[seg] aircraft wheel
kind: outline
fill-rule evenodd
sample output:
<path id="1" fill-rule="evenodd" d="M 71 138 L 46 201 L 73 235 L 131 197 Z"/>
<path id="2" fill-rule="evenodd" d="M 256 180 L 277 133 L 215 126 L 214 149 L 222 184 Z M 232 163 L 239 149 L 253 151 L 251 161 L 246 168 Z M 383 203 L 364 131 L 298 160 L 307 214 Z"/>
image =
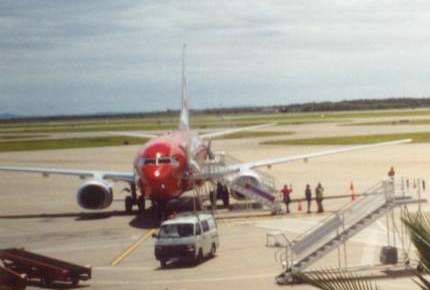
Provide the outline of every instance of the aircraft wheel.
<path id="1" fill-rule="evenodd" d="M 127 213 L 131 213 L 132 212 L 133 202 L 132 198 L 131 196 L 127 196 L 125 199 L 125 210 Z"/>
<path id="2" fill-rule="evenodd" d="M 137 203 L 139 211 L 139 213 L 143 213 L 145 210 L 145 198 L 143 196 L 139 196 L 138 200 L 137 198 Z"/>
<path id="3" fill-rule="evenodd" d="M 214 191 L 210 191 L 210 201 L 212 209 L 215 209 L 216 208 L 217 198 L 217 197 Z"/>
<path id="4" fill-rule="evenodd" d="M 166 268 L 167 264 L 166 260 L 160 260 L 160 267 L 162 268 Z"/>
<path id="5" fill-rule="evenodd" d="M 158 200 L 156 209 L 157 211 L 157 215 L 160 222 L 160 223 L 164 221 L 166 218 L 166 203 Z"/>
<path id="6" fill-rule="evenodd" d="M 230 198 L 229 193 L 228 191 L 224 191 L 222 195 L 222 199 L 224 207 L 228 207 L 229 205 L 229 200 Z"/>

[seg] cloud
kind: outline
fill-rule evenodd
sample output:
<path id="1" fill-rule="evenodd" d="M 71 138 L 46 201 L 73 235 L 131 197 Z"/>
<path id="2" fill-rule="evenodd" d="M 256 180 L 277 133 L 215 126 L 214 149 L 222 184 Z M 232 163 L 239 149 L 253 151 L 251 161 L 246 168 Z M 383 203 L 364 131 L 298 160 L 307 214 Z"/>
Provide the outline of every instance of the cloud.
<path id="1" fill-rule="evenodd" d="M 68 114 L 115 111 L 145 111 L 179 107 L 181 47 L 184 41 L 188 44 L 187 68 L 193 107 L 224 106 L 255 104 L 259 105 L 324 100 L 333 100 L 364 97 L 413 96 L 429 95 L 430 91 L 426 77 L 430 61 L 427 56 L 430 46 L 430 36 L 427 31 L 430 21 L 430 2 L 424 1 L 239 1 L 62 1 L 1 1 L 0 6 L 0 110 L 29 115 Z"/>

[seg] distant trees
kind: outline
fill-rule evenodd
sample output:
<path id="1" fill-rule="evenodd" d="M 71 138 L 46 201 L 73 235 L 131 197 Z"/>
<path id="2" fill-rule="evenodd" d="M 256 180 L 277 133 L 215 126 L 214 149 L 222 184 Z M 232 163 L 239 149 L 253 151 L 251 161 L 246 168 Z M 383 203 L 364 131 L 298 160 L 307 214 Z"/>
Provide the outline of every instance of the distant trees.
<path id="1" fill-rule="evenodd" d="M 408 98 L 369 99 L 348 100 L 333 102 L 314 102 L 297 104 L 268 106 L 251 106 L 216 108 L 212 108 L 195 110 L 191 110 L 192 114 L 198 115 L 203 114 L 212 114 L 216 115 L 246 113 L 266 113 L 281 112 L 285 113 L 292 112 L 324 112 L 372 110 L 395 109 L 403 109 L 430 108 L 430 98 Z M 24 122 L 29 120 L 36 121 L 51 121 L 84 119 L 106 119 L 137 118 L 172 116 L 177 116 L 180 110 L 167 109 L 163 111 L 159 111 L 140 113 L 98 113 L 83 115 L 66 115 L 43 117 L 16 117 L 12 118 L 7 114 L 8 118 L 0 118 L 2 123 L 22 121 Z"/>

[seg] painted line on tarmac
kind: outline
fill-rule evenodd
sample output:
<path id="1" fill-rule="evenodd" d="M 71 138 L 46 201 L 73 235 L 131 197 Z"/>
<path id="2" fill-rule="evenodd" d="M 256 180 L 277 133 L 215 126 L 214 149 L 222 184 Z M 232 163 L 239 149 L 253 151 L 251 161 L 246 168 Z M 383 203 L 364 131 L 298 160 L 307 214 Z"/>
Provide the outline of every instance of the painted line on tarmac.
<path id="1" fill-rule="evenodd" d="M 152 229 L 142 235 L 138 240 L 129 247 L 128 247 L 126 251 L 125 251 L 116 258 L 115 258 L 111 264 L 111 266 L 115 266 L 117 265 L 123 260 L 127 257 L 133 252 L 145 241 L 155 232 L 155 229 Z"/>
<path id="2" fill-rule="evenodd" d="M 128 272 L 129 271 L 150 271 L 154 270 L 154 267 L 132 266 L 115 267 L 111 266 L 95 266 L 97 267 L 92 267 L 92 269 L 100 271 L 113 271 L 117 272 L 124 271 Z"/>

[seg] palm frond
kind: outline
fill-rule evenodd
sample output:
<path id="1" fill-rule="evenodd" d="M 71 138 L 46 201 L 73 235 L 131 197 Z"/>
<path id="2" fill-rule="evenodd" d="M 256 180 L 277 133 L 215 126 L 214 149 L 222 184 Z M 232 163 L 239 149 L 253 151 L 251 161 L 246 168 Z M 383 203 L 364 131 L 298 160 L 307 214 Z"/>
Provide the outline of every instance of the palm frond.
<path id="1" fill-rule="evenodd" d="M 409 213 L 402 216 L 402 221 L 406 227 L 409 233 L 410 238 L 415 247 L 417 251 L 418 257 L 424 273 L 430 274 L 430 213 L 422 214 L 409 214 Z M 416 275 L 418 279 L 413 280 L 421 289 L 426 290 L 430 290 L 430 281 L 425 278 L 421 274 L 417 272 Z"/>
<path id="2" fill-rule="evenodd" d="M 419 273 L 417 273 L 416 276 L 417 276 L 419 280 L 413 279 L 414 283 L 416 283 L 421 289 L 425 290 L 429 290 L 430 288 L 430 282 L 426 279 Z"/>
<path id="3" fill-rule="evenodd" d="M 409 233 L 410 238 L 412 242 L 417 250 L 419 260 L 424 269 L 425 273 L 430 273 L 430 214 L 406 214 L 402 217 L 402 221 L 406 227 Z"/>
<path id="4" fill-rule="evenodd" d="M 378 290 L 377 284 L 373 282 L 353 273 L 344 271 L 333 271 L 321 269 L 319 270 L 307 273 L 301 273 L 297 274 L 297 277 L 304 282 L 309 284 L 317 288 L 325 290 Z"/>

